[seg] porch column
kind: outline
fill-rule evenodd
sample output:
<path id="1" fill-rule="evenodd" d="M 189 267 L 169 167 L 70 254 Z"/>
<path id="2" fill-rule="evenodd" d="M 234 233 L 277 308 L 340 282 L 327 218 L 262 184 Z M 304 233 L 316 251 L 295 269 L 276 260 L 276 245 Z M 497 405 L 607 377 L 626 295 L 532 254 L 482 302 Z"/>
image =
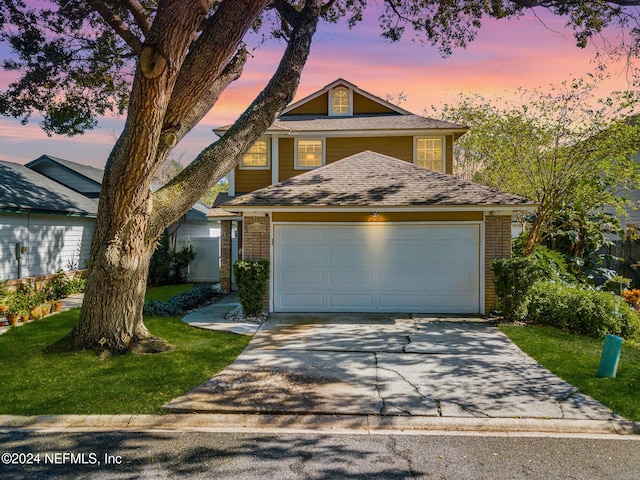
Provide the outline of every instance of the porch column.
<path id="1" fill-rule="evenodd" d="M 487 214 L 485 217 L 485 315 L 489 315 L 491 311 L 497 308 L 498 302 L 495 285 L 495 275 L 491 268 L 491 262 L 496 259 L 511 257 L 512 238 L 511 237 L 511 213 L 501 215 Z"/>

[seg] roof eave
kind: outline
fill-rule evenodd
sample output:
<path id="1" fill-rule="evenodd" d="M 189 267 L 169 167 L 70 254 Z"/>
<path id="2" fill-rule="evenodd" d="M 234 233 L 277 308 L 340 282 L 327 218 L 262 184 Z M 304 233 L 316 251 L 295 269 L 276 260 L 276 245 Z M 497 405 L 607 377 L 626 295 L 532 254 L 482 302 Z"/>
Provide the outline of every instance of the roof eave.
<path id="1" fill-rule="evenodd" d="M 373 211 L 382 212 L 415 211 L 450 211 L 469 210 L 489 212 L 534 212 L 537 208 L 539 204 L 529 203 L 524 204 L 503 204 L 489 205 L 467 204 L 445 205 L 400 205 L 394 206 L 390 205 L 384 206 L 371 205 L 367 206 L 283 206 L 273 205 L 269 206 L 259 205 L 224 205 L 225 211 L 241 213 L 251 211 L 268 213 L 274 211 L 316 212 L 320 211 L 329 212 L 342 212 L 346 210 L 356 212 L 369 212 Z"/>

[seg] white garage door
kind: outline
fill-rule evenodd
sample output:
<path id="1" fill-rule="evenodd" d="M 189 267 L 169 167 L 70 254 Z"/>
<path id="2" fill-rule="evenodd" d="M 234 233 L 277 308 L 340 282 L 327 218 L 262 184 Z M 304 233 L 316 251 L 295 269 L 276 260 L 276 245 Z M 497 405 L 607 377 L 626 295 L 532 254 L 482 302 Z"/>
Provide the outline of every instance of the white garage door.
<path id="1" fill-rule="evenodd" d="M 274 227 L 274 310 L 278 312 L 402 312 L 419 313 L 480 313 L 480 226 L 476 224 L 452 225 L 288 225 L 277 223 Z"/>

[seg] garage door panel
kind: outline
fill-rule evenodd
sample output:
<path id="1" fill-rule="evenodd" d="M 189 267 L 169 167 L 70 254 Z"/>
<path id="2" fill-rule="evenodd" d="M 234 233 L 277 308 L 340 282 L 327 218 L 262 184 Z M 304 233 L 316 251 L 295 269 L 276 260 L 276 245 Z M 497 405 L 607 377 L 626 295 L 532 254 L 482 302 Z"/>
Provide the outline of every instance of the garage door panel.
<path id="1" fill-rule="evenodd" d="M 333 244 L 336 245 L 340 245 L 340 248 L 331 250 L 328 256 L 330 258 L 329 263 L 331 267 L 344 268 L 350 268 L 348 267 L 359 268 L 363 264 L 371 261 L 371 253 L 361 247 L 361 245 L 347 245 Z"/>
<path id="2" fill-rule="evenodd" d="M 345 285 L 349 286 L 355 284 L 366 286 L 370 286 L 373 285 L 373 275 L 371 272 L 350 270 L 348 271 L 332 271 L 328 272 L 329 278 L 329 284 L 333 286 L 338 285 Z"/>
<path id="3" fill-rule="evenodd" d="M 370 294 L 345 294 L 333 293 L 328 295 L 329 301 L 327 306 L 330 308 L 336 309 L 336 311 L 361 311 L 360 308 L 373 308 L 373 296 Z"/>
<path id="4" fill-rule="evenodd" d="M 480 224 L 452 225 L 383 225 L 379 224 L 343 225 L 282 225 L 274 224 L 274 310 L 279 311 L 375 311 L 421 313 L 478 313 L 480 309 Z"/>
<path id="5" fill-rule="evenodd" d="M 324 308 L 323 295 L 321 294 L 285 294 L 280 297 L 283 311 L 320 311 Z"/>
<path id="6" fill-rule="evenodd" d="M 290 271 L 280 272 L 279 277 L 281 284 L 290 288 L 299 285 L 304 285 L 305 287 L 314 286 L 321 288 L 324 283 L 324 273 L 320 271 L 302 270 L 304 271 Z"/>

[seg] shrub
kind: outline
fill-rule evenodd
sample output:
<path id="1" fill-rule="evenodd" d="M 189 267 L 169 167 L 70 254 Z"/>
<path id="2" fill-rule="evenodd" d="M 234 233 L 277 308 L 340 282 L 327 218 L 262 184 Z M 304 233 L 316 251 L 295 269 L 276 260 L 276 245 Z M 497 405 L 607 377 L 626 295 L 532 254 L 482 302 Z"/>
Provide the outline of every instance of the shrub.
<path id="1" fill-rule="evenodd" d="M 640 333 L 640 318 L 621 297 L 609 292 L 581 289 L 577 287 L 551 282 L 539 282 L 530 289 L 528 301 L 528 319 L 535 323 L 553 326 L 574 333 L 595 337 L 602 337 L 608 334 L 618 335 L 627 338 L 634 337 Z"/>
<path id="2" fill-rule="evenodd" d="M 631 290 L 624 290 L 622 293 L 623 298 L 625 299 L 630 306 L 636 310 L 640 310 L 640 289 L 633 289 Z"/>
<path id="3" fill-rule="evenodd" d="M 196 284 L 191 290 L 175 295 L 165 302 L 158 300 L 152 300 L 145 303 L 143 309 L 145 315 L 170 317 L 175 316 L 181 316 L 189 310 L 196 308 L 218 298 L 221 294 L 219 288 L 211 284 Z"/>
<path id="4" fill-rule="evenodd" d="M 527 257 L 517 256 L 507 259 L 499 259 L 492 262 L 491 267 L 496 277 L 496 293 L 499 299 L 499 307 L 503 316 L 510 320 L 520 320 L 526 317 L 526 304 L 529 291 L 537 282 L 551 280 L 560 280 L 566 271 L 566 266 L 561 257 L 554 252 L 543 247 L 538 247 L 534 253 Z"/>
<path id="5" fill-rule="evenodd" d="M 269 260 L 264 260 L 250 261 L 240 260 L 233 265 L 233 269 L 238 289 L 240 301 L 245 315 L 253 316 L 260 314 L 263 308 L 263 303 L 264 297 L 267 291 L 267 281 L 269 277 Z"/>
<path id="6" fill-rule="evenodd" d="M 186 279 L 186 270 L 189 265 L 195 258 L 196 254 L 191 245 L 183 247 L 180 251 L 171 251 L 169 234 L 166 231 L 161 238 L 154 252 L 150 261 L 147 285 L 152 286 L 171 284 L 184 283 Z"/>

